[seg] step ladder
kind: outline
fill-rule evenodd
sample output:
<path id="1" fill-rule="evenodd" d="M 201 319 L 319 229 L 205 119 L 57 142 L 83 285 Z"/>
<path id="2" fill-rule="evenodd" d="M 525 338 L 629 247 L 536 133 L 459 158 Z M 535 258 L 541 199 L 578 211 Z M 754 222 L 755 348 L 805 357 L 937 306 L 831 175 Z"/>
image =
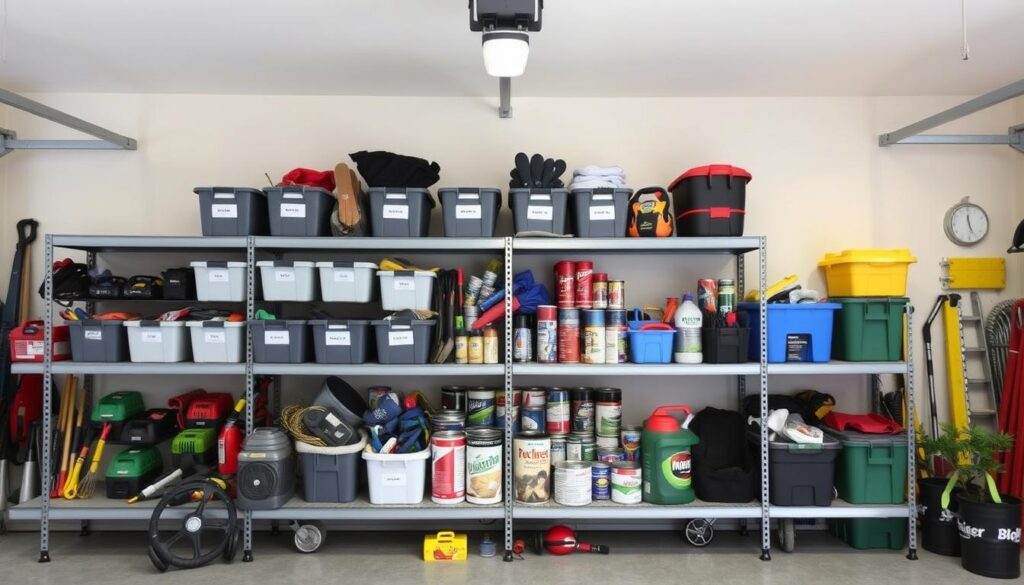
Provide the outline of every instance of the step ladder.
<path id="1" fill-rule="evenodd" d="M 966 313 L 962 295 L 951 293 L 943 311 L 946 331 L 947 369 L 950 392 L 950 403 L 952 422 L 959 428 L 965 428 L 972 424 L 984 423 L 994 430 L 998 428 L 998 408 L 984 326 L 983 311 L 979 293 L 975 291 L 969 291 L 970 313 Z"/>

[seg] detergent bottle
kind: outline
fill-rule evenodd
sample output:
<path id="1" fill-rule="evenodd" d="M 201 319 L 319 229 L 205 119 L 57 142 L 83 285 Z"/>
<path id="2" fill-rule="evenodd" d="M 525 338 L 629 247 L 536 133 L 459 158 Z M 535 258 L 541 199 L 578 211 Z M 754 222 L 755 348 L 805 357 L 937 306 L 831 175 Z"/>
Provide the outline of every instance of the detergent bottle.
<path id="1" fill-rule="evenodd" d="M 676 332 L 674 343 L 674 362 L 684 364 L 699 364 L 703 362 L 702 349 L 702 313 L 695 303 L 691 294 L 687 293 L 684 297 L 675 312 L 674 321 Z"/>
<path id="2" fill-rule="evenodd" d="M 690 407 L 683 405 L 659 406 L 646 421 L 641 438 L 643 489 L 643 501 L 655 504 L 669 505 L 690 503 L 696 498 L 692 485 L 692 470 L 691 447 L 699 442 L 698 436 L 687 428 L 690 421 L 693 417 Z M 685 419 L 681 420 L 670 413 L 675 412 L 685 415 Z"/>

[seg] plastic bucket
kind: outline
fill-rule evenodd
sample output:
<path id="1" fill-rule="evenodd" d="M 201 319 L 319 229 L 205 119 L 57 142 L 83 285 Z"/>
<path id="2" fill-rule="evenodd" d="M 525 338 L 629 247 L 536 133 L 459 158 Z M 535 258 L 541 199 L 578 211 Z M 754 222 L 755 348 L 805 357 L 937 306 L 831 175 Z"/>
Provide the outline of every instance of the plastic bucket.
<path id="1" fill-rule="evenodd" d="M 919 499 L 921 514 L 921 529 L 922 545 L 924 549 L 934 553 L 946 556 L 960 556 L 960 540 L 957 525 L 957 513 L 959 508 L 957 498 L 951 498 L 949 510 L 943 510 L 941 504 L 942 494 L 949 480 L 940 478 L 928 478 L 919 480 Z"/>
<path id="2" fill-rule="evenodd" d="M 958 523 L 961 547 L 961 563 L 963 568 L 972 573 L 992 578 L 1017 579 L 1020 575 L 1021 500 L 1007 496 L 1002 496 L 1003 504 L 997 504 L 989 502 L 981 503 L 965 498 L 962 494 L 957 497 L 960 516 Z"/>

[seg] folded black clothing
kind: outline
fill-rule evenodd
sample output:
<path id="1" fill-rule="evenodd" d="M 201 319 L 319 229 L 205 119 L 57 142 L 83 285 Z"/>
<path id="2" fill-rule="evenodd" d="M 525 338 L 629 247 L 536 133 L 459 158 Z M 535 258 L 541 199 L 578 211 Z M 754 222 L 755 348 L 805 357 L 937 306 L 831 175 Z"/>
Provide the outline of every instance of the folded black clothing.
<path id="1" fill-rule="evenodd" d="M 349 155 L 355 163 L 360 174 L 370 187 L 427 188 L 439 181 L 440 166 L 435 162 L 430 162 L 421 158 L 397 154 L 386 151 L 360 151 Z"/>

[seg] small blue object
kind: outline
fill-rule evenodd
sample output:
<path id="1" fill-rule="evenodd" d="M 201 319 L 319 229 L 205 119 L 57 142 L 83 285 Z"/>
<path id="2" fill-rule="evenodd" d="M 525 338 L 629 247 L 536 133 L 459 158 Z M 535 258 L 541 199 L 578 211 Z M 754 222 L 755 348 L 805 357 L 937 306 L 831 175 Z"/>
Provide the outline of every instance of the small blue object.
<path id="1" fill-rule="evenodd" d="M 628 333 L 629 337 L 629 344 L 630 362 L 640 364 L 666 364 L 672 362 L 673 346 L 675 331 L 671 330 L 635 330 L 631 328 Z"/>
<path id="2" fill-rule="evenodd" d="M 809 303 L 797 304 L 771 303 L 766 305 L 767 311 L 767 362 L 772 363 L 783 363 L 789 361 L 822 363 L 831 360 L 833 323 L 835 313 L 843 306 L 838 303 Z M 760 305 L 756 303 L 739 303 L 737 309 L 749 315 L 751 332 L 749 346 L 749 360 L 758 361 L 760 354 Z"/>
<path id="3" fill-rule="evenodd" d="M 480 545 L 480 551 L 479 553 L 481 557 L 488 558 L 494 557 L 496 554 L 496 543 L 490 539 L 490 535 L 485 535 L 483 540 Z"/>

